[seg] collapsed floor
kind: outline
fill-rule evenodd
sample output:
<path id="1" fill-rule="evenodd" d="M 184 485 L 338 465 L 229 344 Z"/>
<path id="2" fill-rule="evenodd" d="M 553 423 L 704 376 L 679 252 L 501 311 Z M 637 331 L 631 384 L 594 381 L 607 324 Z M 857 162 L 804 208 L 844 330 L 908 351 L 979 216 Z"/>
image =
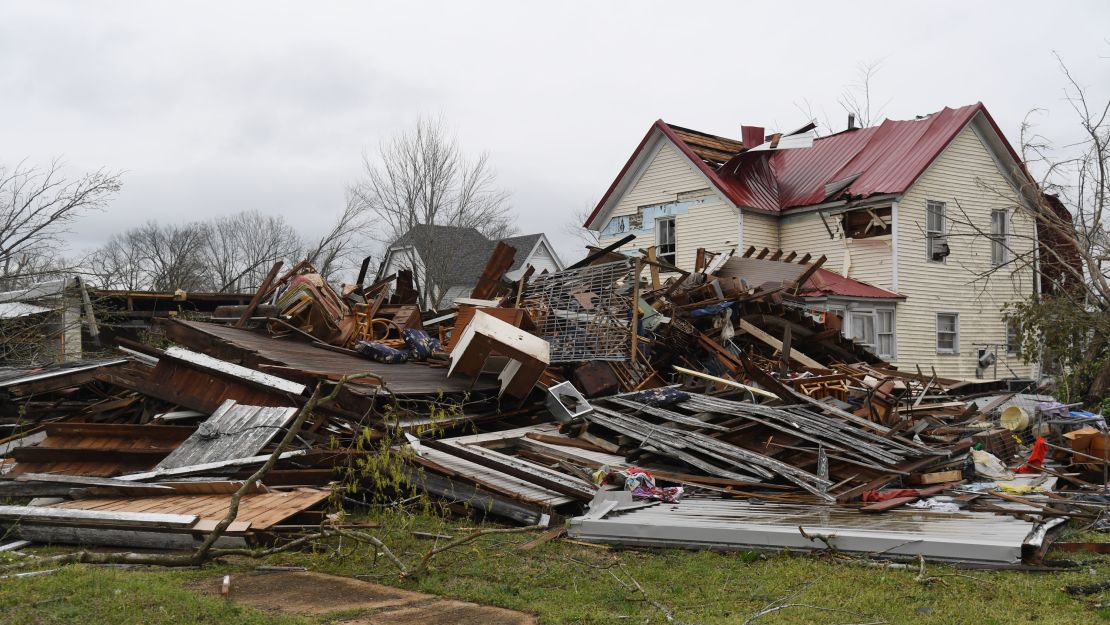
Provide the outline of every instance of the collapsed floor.
<path id="1" fill-rule="evenodd" d="M 274 453 L 278 462 L 242 500 L 236 518 L 220 539 L 221 547 L 280 542 L 346 519 L 333 513 L 342 507 L 401 503 L 423 494 L 453 513 L 527 524 L 566 525 L 576 539 L 612 544 L 725 549 L 834 549 L 891 558 L 920 556 L 986 566 L 1038 565 L 1055 532 L 1072 519 L 1098 523 L 1106 505 L 1107 432 L 1101 416 L 1078 412 L 1000 381 L 968 382 L 897 370 L 841 335 L 838 316 L 817 316 L 797 302 L 825 260 L 751 249 L 741 256 L 699 254 L 696 272 L 680 271 L 647 253 L 634 259 L 602 249 L 562 272 L 503 281 L 515 250 L 501 243 L 474 292 L 450 310 L 421 311 L 408 273 L 337 292 L 304 262 L 279 277 L 277 265 L 248 305 L 228 306 L 211 321 L 162 319 L 163 348 L 120 339 L 119 357 L 29 369 L 0 369 L 0 496 L 31 498 L 29 504 L 0 506 L 0 523 L 22 541 L 172 548 L 194 547 L 228 514 L 229 496 Z M 288 432 L 311 396 L 334 392 L 334 399 L 319 406 L 296 432 Z"/>

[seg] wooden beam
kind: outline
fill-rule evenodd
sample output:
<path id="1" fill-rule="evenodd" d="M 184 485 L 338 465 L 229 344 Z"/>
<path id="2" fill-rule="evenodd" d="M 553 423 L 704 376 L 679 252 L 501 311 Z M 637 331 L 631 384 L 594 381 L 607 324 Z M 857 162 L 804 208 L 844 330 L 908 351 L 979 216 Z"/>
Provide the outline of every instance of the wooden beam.
<path id="1" fill-rule="evenodd" d="M 783 343 L 779 340 L 746 320 L 740 319 L 738 324 L 740 328 L 754 337 L 779 351 L 783 351 Z M 823 369 L 825 367 L 815 360 L 793 348 L 789 348 L 789 354 L 791 359 L 806 367 L 817 368 Z"/>
<path id="2" fill-rule="evenodd" d="M 238 320 L 234 326 L 241 329 L 250 318 L 269 290 L 278 272 L 283 265 L 283 261 L 277 261 L 272 267 Z"/>

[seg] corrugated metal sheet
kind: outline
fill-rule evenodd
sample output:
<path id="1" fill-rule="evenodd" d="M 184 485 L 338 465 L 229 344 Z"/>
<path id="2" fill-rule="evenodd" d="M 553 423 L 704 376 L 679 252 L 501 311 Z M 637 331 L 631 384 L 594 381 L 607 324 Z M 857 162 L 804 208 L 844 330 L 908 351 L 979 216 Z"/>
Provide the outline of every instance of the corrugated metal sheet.
<path id="1" fill-rule="evenodd" d="M 271 407 L 240 405 L 233 400 L 227 400 L 191 435 L 157 465 L 155 469 L 170 469 L 202 464 L 230 458 L 254 456 L 291 421 L 297 412 L 297 408 L 287 407 Z"/>
<path id="2" fill-rule="evenodd" d="M 0 319 L 10 319 L 19 318 L 36 314 L 51 312 L 52 309 L 22 302 L 0 302 Z"/>
<path id="3" fill-rule="evenodd" d="M 852 130 L 817 139 L 811 148 L 765 153 L 747 153 L 737 156 L 721 167 L 718 173 L 737 203 L 774 212 L 846 197 L 863 198 L 880 194 L 904 192 L 976 113 L 985 110 L 981 103 L 954 109 L 946 108 L 925 118 L 912 120 L 884 120 L 879 126 Z M 859 175 L 833 198 L 826 198 L 825 185 Z"/>
<path id="4" fill-rule="evenodd" d="M 905 299 L 905 296 L 864 282 L 849 278 L 820 267 L 815 273 L 814 277 L 807 282 L 804 289 L 798 294 L 804 297 L 814 297 L 831 296 L 882 299 Z"/>
<path id="5" fill-rule="evenodd" d="M 928 558 L 952 561 L 1007 564 L 1020 562 L 1023 544 L 1035 528 L 1035 524 L 1003 515 L 969 512 L 891 511 L 881 515 L 864 515 L 855 510 L 828 506 L 766 503 L 717 499 L 690 498 L 676 504 L 663 504 L 620 511 L 620 507 L 598 518 L 591 518 L 589 514 L 571 520 L 568 535 L 577 539 L 604 543 L 688 548 L 821 550 L 826 548 L 824 541 L 812 537 L 821 536 L 839 551 L 907 557 L 922 555 Z M 604 505 L 597 498 L 591 507 Z"/>
<path id="6" fill-rule="evenodd" d="M 768 283 L 787 282 L 795 280 L 812 265 L 749 257 L 733 256 L 718 271 L 716 275 L 723 278 L 742 278 L 752 286 L 760 286 Z M 897 293 L 847 277 L 819 267 L 798 294 L 804 297 L 816 297 L 831 296 L 888 299 L 906 299 Z"/>

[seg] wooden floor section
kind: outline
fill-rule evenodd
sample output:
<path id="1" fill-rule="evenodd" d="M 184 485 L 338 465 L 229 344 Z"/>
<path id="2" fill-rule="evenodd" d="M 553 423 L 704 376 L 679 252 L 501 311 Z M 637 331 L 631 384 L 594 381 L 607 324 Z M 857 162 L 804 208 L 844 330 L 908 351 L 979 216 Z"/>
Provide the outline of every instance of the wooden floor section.
<path id="1" fill-rule="evenodd" d="M 126 498 L 99 498 L 76 500 L 56 504 L 51 507 L 60 508 L 124 512 L 136 512 L 196 515 L 202 520 L 222 520 L 228 510 L 230 498 L 227 494 L 214 495 L 193 495 Z M 241 499 L 236 522 L 250 522 L 252 530 L 265 530 L 300 512 L 308 509 L 329 497 L 329 490 L 302 488 L 294 490 L 246 495 Z"/>

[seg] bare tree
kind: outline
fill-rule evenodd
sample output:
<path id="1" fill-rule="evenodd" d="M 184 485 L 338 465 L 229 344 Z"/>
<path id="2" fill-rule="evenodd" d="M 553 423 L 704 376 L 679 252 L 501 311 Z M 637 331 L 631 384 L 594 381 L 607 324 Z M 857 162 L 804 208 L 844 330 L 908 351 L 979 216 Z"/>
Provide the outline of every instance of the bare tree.
<path id="1" fill-rule="evenodd" d="M 59 251 L 61 240 L 74 220 L 89 211 L 103 208 L 111 197 L 121 188 L 121 174 L 103 169 L 74 178 L 67 178 L 62 171 L 62 162 L 55 161 L 45 168 L 27 166 L 21 163 L 13 168 L 0 166 L 0 290 L 39 279 L 45 274 L 61 270 Z"/>
<path id="2" fill-rule="evenodd" d="M 578 210 L 574 211 L 571 216 L 570 221 L 563 226 L 566 233 L 574 237 L 585 246 L 599 246 L 600 236 L 598 231 L 589 229 L 584 225 L 592 213 L 594 207 L 594 203 L 587 203 Z"/>
<path id="3" fill-rule="evenodd" d="M 207 225 L 202 251 L 217 291 L 237 292 L 254 291 L 262 281 L 269 268 L 275 261 L 282 260 L 291 263 L 301 247 L 300 235 L 279 215 L 265 215 L 258 211 L 243 211 L 238 213 L 217 218 Z"/>
<path id="4" fill-rule="evenodd" d="M 1056 56 L 1065 81 L 1064 98 L 1075 115 L 1080 138 L 1058 146 L 1037 134 L 1030 120 L 1033 110 L 1021 127 L 1022 162 L 1011 178 L 1021 182 L 1019 191 L 1025 200 L 1021 209 L 1037 228 L 1009 232 L 1001 238 L 964 214 L 952 220 L 970 237 L 986 238 L 1005 249 L 1006 262 L 977 274 L 977 280 L 987 281 L 1000 271 L 1012 275 L 1023 269 L 1035 271 L 1041 282 L 1040 293 L 1009 309 L 1010 318 L 1020 326 L 1022 356 L 1041 362 L 1056 373 L 1059 394 L 1068 400 L 1100 401 L 1110 389 L 1110 277 L 1106 263 L 1110 262 L 1110 215 L 1106 212 L 1110 192 L 1110 95 L 1099 101 Z"/>
<path id="5" fill-rule="evenodd" d="M 514 216 L 509 205 L 507 192 L 499 188 L 486 153 L 472 159 L 465 158 L 454 138 L 450 136 L 443 120 L 422 118 L 410 129 L 380 144 L 376 160 L 364 155 L 364 178 L 352 187 L 353 197 L 379 219 L 378 241 L 388 245 L 420 223 L 475 228 L 488 237 L 496 239 L 511 235 L 514 231 Z"/>
<path id="6" fill-rule="evenodd" d="M 352 191 L 347 194 L 347 201 L 343 211 L 339 214 L 329 229 L 306 246 L 301 256 L 309 261 L 323 277 L 332 281 L 342 272 L 351 268 L 356 259 L 353 258 L 360 249 L 359 244 L 368 231 L 372 214 L 365 202 Z"/>
<path id="7" fill-rule="evenodd" d="M 881 61 L 877 60 L 858 63 L 856 80 L 845 88 L 838 101 L 842 108 L 850 114 L 854 115 L 861 127 L 868 127 L 882 117 L 884 111 L 890 100 L 880 105 L 873 102 L 872 83 L 881 68 Z"/>
<path id="8" fill-rule="evenodd" d="M 102 286 L 110 288 L 145 289 L 168 292 L 179 289 L 187 291 L 204 291 L 214 289 L 208 261 L 203 252 L 207 241 L 208 227 L 200 223 L 177 225 L 162 225 L 152 221 L 143 225 L 113 236 L 106 245 L 89 257 L 90 270 L 99 280 Z"/>

